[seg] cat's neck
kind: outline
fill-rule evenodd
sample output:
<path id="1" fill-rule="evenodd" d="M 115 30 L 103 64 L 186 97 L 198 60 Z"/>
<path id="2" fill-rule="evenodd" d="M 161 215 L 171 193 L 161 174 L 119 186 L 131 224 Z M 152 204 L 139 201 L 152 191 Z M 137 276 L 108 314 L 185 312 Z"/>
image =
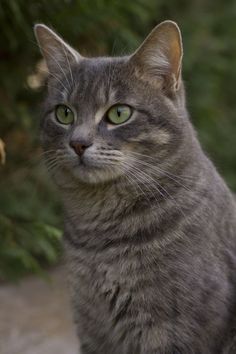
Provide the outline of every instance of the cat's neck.
<path id="1" fill-rule="evenodd" d="M 131 185 L 128 181 L 123 180 L 121 181 L 118 180 L 107 183 L 101 184 L 87 184 L 79 182 L 75 188 L 75 186 L 70 189 L 63 190 L 63 198 L 64 204 L 67 210 L 76 210 L 78 215 L 84 216 L 86 214 L 90 214 L 94 211 L 97 214 L 106 210 L 108 214 L 114 212 L 118 204 L 122 202 L 128 205 L 136 202 L 137 198 L 140 198 L 139 194 L 137 194 L 135 187 Z"/>

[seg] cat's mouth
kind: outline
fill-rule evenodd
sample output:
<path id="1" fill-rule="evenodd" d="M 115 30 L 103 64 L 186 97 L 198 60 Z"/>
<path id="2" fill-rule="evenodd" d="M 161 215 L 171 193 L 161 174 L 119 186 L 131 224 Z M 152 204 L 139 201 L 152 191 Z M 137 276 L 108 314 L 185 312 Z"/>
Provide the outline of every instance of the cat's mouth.
<path id="1" fill-rule="evenodd" d="M 112 162 L 97 156 L 90 156 L 92 155 L 87 156 L 85 155 L 78 157 L 76 161 L 73 164 L 71 171 L 74 176 L 75 177 L 83 182 L 90 183 L 94 183 L 92 184 L 99 183 L 107 182 L 113 180 L 114 180 L 121 176 L 121 171 L 117 165 Z"/>
<path id="2" fill-rule="evenodd" d="M 77 165 L 84 168 L 87 167 L 89 168 L 91 166 L 88 165 L 83 157 L 83 156 L 79 157 L 78 158 L 77 163 L 79 164 Z"/>
<path id="3" fill-rule="evenodd" d="M 104 169 L 107 167 L 102 161 L 97 160 L 94 158 L 89 157 L 82 155 L 84 156 L 78 157 L 77 164 L 77 166 L 81 169 L 89 170 Z"/>

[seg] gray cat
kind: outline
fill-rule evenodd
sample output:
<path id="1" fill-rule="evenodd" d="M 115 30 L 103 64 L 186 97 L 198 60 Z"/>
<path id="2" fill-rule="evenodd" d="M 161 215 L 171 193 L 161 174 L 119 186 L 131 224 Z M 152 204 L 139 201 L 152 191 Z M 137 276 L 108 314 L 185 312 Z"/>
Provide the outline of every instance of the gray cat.
<path id="1" fill-rule="evenodd" d="M 184 89 L 181 77 L 182 51 L 181 33 L 175 22 L 165 21 L 154 29 L 134 54 L 122 57 L 84 58 L 47 27 L 40 24 L 35 26 L 36 36 L 49 70 L 48 91 L 42 122 L 42 141 L 48 166 L 62 197 L 65 214 L 65 233 L 64 240 L 75 320 L 83 354 L 236 354 L 234 339 L 236 327 L 236 204 L 232 195 L 213 165 L 202 151 L 186 110 Z"/>

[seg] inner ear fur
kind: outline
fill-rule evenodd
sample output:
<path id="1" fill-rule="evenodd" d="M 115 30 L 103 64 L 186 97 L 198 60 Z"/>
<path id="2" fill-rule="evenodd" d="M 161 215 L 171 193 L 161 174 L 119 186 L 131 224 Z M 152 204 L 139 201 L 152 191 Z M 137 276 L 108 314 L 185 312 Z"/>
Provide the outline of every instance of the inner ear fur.
<path id="1" fill-rule="evenodd" d="M 75 50 L 70 46 L 59 36 L 52 30 L 44 24 L 37 24 L 34 26 L 34 30 L 37 41 L 42 54 L 46 62 L 48 69 L 51 74 L 56 74 L 63 71 L 63 68 L 67 67 L 73 63 L 78 62 L 82 59 L 82 56 Z"/>
<path id="2" fill-rule="evenodd" d="M 157 84 L 175 91 L 179 89 L 181 81 L 181 72 L 183 52 L 181 33 L 177 24 L 172 21 L 165 21 L 155 27 L 141 45 L 130 58 L 130 62 L 135 65 L 136 71 L 143 78 Z"/>

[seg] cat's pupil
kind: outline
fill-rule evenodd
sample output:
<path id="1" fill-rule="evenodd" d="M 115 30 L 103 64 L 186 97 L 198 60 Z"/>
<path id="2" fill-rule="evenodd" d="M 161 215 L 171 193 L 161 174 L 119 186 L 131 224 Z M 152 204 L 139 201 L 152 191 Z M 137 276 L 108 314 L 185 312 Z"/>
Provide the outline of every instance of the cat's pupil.
<path id="1" fill-rule="evenodd" d="M 67 117 L 69 113 L 69 111 L 67 107 L 65 110 L 65 116 Z"/>
<path id="2" fill-rule="evenodd" d="M 119 118 L 120 117 L 122 112 L 122 110 L 118 108 L 117 110 L 117 114 Z"/>

